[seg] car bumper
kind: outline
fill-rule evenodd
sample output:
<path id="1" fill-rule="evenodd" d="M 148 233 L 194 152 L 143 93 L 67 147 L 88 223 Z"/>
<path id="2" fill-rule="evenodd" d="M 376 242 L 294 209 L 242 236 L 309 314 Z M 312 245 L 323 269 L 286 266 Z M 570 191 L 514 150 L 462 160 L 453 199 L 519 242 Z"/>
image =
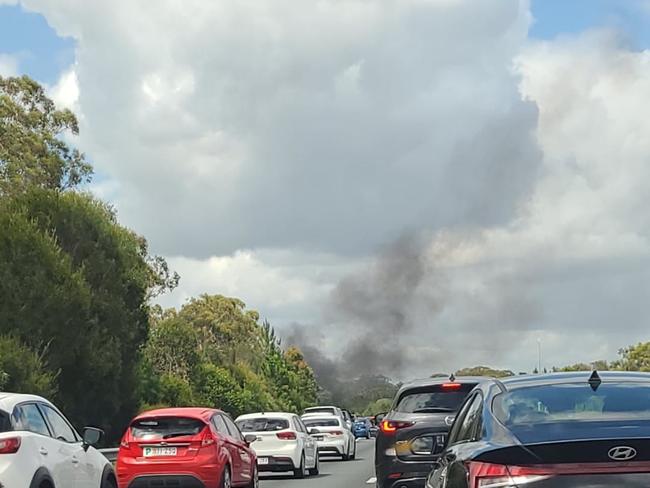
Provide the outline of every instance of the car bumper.
<path id="1" fill-rule="evenodd" d="M 141 476 L 135 478 L 129 483 L 127 488 L 165 488 L 169 487 L 198 488 L 207 488 L 218 487 L 216 482 L 207 484 L 203 481 L 193 476 L 187 475 L 152 475 L 150 476 Z"/>
<path id="2" fill-rule="evenodd" d="M 267 457 L 267 464 L 260 464 L 259 460 L 260 458 L 258 456 L 258 464 L 257 464 L 259 472 L 283 472 L 292 471 L 296 469 L 296 465 L 292 459 L 288 457 L 272 456 L 274 457 Z"/>
<path id="3" fill-rule="evenodd" d="M 406 462 L 395 458 L 376 465 L 377 484 L 379 488 L 425 488 L 426 480 L 434 465 L 434 461 L 420 462 Z"/>
<path id="4" fill-rule="evenodd" d="M 328 453 L 343 455 L 346 451 L 346 442 L 344 438 L 339 440 L 318 441 L 317 445 L 319 453 L 327 454 Z"/>
<path id="5" fill-rule="evenodd" d="M 174 466 L 160 464 L 142 465 L 125 465 L 118 462 L 116 471 L 119 488 L 152 488 L 157 487 L 164 488 L 171 487 L 206 488 L 218 488 L 223 472 L 223 466 L 216 464 L 206 464 L 192 468 L 182 468 Z"/>
<path id="6" fill-rule="evenodd" d="M 261 471 L 264 466 L 259 461 L 260 458 L 269 458 L 269 465 L 272 459 L 289 459 L 293 466 L 299 466 L 301 458 L 302 452 L 300 447 L 297 443 L 290 445 L 265 449 L 258 442 L 251 444 L 256 453 L 258 460 L 258 465 Z"/>

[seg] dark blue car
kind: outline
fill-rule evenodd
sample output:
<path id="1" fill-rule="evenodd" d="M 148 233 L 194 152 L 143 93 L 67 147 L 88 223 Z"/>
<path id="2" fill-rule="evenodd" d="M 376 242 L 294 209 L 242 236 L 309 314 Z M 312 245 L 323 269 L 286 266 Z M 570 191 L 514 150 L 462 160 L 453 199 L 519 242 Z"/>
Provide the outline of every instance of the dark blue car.
<path id="1" fill-rule="evenodd" d="M 364 438 L 369 439 L 371 435 L 371 429 L 372 425 L 368 418 L 358 418 L 353 425 L 353 433 L 355 438 L 359 438 L 363 437 Z"/>

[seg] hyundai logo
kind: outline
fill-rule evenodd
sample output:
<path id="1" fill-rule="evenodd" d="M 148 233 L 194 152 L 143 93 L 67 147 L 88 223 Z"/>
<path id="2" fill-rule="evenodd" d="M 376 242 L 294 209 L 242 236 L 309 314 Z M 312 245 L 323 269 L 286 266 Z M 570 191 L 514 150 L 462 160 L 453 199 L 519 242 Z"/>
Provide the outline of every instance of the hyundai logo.
<path id="1" fill-rule="evenodd" d="M 609 450 L 608 453 L 609 458 L 616 461 L 627 461 L 632 459 L 637 456 L 637 452 L 634 448 L 627 446 L 618 446 Z"/>
<path id="2" fill-rule="evenodd" d="M 453 422 L 454 422 L 455 418 L 454 416 L 446 416 L 444 420 L 446 425 L 448 426 L 452 426 Z"/>

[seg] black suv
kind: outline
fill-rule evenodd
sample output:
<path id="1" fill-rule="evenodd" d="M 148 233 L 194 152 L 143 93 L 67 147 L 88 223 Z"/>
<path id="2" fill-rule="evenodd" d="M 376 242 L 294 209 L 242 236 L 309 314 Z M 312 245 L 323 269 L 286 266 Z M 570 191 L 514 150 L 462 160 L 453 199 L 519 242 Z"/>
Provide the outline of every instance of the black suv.
<path id="1" fill-rule="evenodd" d="M 396 394 L 390 411 L 381 419 L 375 447 L 375 465 L 378 488 L 423 488 L 428 474 L 432 470 L 434 462 L 443 450 L 448 432 L 453 422 L 455 414 L 471 390 L 480 382 L 486 379 L 470 377 L 456 378 L 452 374 L 451 378 L 432 378 L 403 385 Z"/>

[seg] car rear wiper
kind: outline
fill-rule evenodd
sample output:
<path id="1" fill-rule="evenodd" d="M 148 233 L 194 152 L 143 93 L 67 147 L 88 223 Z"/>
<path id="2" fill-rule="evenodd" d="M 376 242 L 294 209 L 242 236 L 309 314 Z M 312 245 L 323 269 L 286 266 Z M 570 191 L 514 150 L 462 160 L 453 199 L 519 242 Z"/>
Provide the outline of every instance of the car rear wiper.
<path id="1" fill-rule="evenodd" d="M 454 412 L 454 410 L 449 408 L 441 407 L 425 407 L 427 408 L 422 408 L 414 410 L 412 413 L 445 413 Z"/>
<path id="2" fill-rule="evenodd" d="M 176 432 L 172 433 L 166 434 L 161 438 L 165 439 L 169 439 L 169 438 L 182 436 L 195 435 L 195 433 L 193 432 Z"/>

